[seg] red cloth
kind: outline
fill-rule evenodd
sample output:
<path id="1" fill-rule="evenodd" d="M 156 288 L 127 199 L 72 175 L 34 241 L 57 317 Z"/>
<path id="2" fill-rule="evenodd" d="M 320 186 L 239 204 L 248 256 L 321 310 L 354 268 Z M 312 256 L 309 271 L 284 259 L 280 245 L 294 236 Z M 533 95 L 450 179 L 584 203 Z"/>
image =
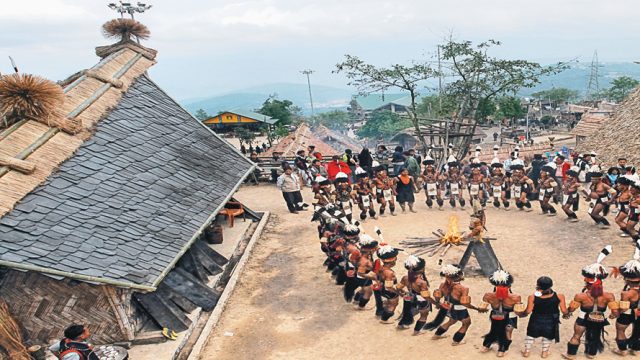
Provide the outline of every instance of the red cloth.
<path id="1" fill-rule="evenodd" d="M 562 165 L 562 178 L 564 182 L 567 178 L 567 172 L 571 167 L 571 166 L 568 162 L 564 161 Z"/>
<path id="2" fill-rule="evenodd" d="M 317 160 L 321 160 L 322 162 L 323 158 L 322 154 L 318 152 L 314 152 L 313 154 L 312 152 L 312 156 L 314 156 Z"/>
<path id="3" fill-rule="evenodd" d="M 336 176 L 339 172 L 342 172 L 348 175 L 352 174 L 351 173 L 351 170 L 348 165 L 344 162 L 340 160 L 336 161 L 335 160 L 331 160 L 327 165 L 327 171 L 329 179 L 329 180 L 334 181 Z"/>

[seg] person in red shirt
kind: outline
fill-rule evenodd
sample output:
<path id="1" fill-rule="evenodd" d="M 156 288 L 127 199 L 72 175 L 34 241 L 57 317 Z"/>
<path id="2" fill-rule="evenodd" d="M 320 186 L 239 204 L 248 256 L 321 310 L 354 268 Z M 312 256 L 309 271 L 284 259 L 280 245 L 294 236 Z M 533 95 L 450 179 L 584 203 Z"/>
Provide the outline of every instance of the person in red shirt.
<path id="1" fill-rule="evenodd" d="M 557 154 L 554 160 L 556 167 L 555 177 L 559 184 L 561 179 L 562 180 L 562 184 L 567 178 L 567 171 L 570 169 L 571 165 L 567 162 L 565 160 L 565 156 L 561 154 Z"/>
<path id="2" fill-rule="evenodd" d="M 351 174 L 351 170 L 347 164 L 343 161 L 341 161 L 339 155 L 334 155 L 331 160 L 327 165 L 327 171 L 329 180 L 334 181 L 336 176 L 339 172 L 343 172 L 349 176 Z"/>

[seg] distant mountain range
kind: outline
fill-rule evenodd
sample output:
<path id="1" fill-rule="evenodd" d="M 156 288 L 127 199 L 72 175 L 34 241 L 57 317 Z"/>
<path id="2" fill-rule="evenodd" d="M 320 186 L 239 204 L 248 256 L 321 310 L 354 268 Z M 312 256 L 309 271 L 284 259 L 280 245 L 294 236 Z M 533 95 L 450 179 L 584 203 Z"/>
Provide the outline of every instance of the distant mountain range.
<path id="1" fill-rule="evenodd" d="M 272 94 L 277 94 L 278 98 L 291 100 L 295 105 L 301 107 L 306 115 L 310 113 L 310 105 L 307 84 L 281 83 L 274 83 L 245 89 L 229 93 L 195 99 L 189 99 L 182 101 L 182 105 L 189 111 L 193 113 L 199 109 L 204 109 L 207 113 L 214 115 L 222 111 L 238 109 L 254 110 L 260 108 L 263 102 Z M 579 91 L 581 96 L 585 96 L 591 72 L 590 63 L 578 63 L 572 65 L 570 69 L 556 75 L 543 78 L 541 84 L 532 89 L 523 89 L 519 95 L 525 97 L 540 90 L 563 87 Z M 352 97 L 356 93 L 355 89 L 331 87 L 330 86 L 312 85 L 312 91 L 315 111 L 322 112 L 337 109 L 346 109 Z M 598 69 L 598 80 L 600 89 L 609 87 L 612 80 L 620 76 L 629 76 L 640 80 L 640 65 L 633 63 L 601 63 Z"/>

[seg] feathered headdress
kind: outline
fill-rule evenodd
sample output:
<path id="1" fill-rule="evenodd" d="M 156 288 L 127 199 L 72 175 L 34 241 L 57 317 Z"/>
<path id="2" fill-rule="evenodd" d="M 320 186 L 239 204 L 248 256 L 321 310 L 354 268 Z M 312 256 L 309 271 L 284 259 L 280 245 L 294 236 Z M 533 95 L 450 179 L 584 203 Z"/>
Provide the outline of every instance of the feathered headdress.
<path id="1" fill-rule="evenodd" d="M 567 176 L 575 177 L 576 178 L 579 176 L 580 168 L 576 166 L 573 166 L 566 172 Z"/>
<path id="2" fill-rule="evenodd" d="M 601 251 L 598 255 L 596 262 L 590 265 L 586 266 L 582 269 L 582 275 L 587 279 L 595 279 L 602 280 L 606 278 L 609 274 L 607 269 L 601 263 L 608 255 L 612 253 L 612 246 L 607 244 Z"/>
<path id="3" fill-rule="evenodd" d="M 550 162 L 546 164 L 541 168 L 541 171 L 543 171 L 550 175 L 552 175 L 555 173 L 557 166 L 554 162 Z"/>
<path id="4" fill-rule="evenodd" d="M 387 245 L 380 247 L 377 251 L 377 256 L 384 262 L 391 262 L 396 260 L 399 252 L 399 250 L 389 245 Z"/>
<path id="5" fill-rule="evenodd" d="M 440 276 L 444 277 L 455 278 L 459 278 L 463 276 L 463 271 L 458 266 L 451 264 L 447 264 L 442 267 L 440 271 Z"/>
<path id="6" fill-rule="evenodd" d="M 491 162 L 491 165 L 489 165 L 493 168 L 502 168 L 503 166 L 503 165 L 500 161 L 498 157 L 494 157 Z"/>
<path id="7" fill-rule="evenodd" d="M 323 176 L 317 176 L 315 179 L 315 180 L 320 186 L 324 186 L 332 184 L 331 183 L 328 179 Z"/>
<path id="8" fill-rule="evenodd" d="M 456 167 L 458 166 L 458 162 L 457 158 L 454 155 L 450 155 L 447 160 L 447 165 L 450 167 Z"/>
<path id="9" fill-rule="evenodd" d="M 429 155 L 427 154 L 424 161 L 423 160 L 423 165 L 433 165 L 435 164 L 435 160 Z"/>
<path id="10" fill-rule="evenodd" d="M 633 258 L 623 265 L 618 268 L 620 274 L 622 274 L 625 279 L 630 280 L 635 280 L 640 281 L 640 240 L 638 240 L 635 250 Z"/>
<path id="11" fill-rule="evenodd" d="M 336 175 L 334 182 L 335 183 L 348 182 L 348 178 L 347 174 L 342 172 L 338 172 Z"/>
<path id="12" fill-rule="evenodd" d="M 368 175 L 367 171 L 366 171 L 360 167 L 357 167 L 355 170 L 355 174 L 358 179 L 362 179 L 368 177 Z"/>
<path id="13" fill-rule="evenodd" d="M 504 270 L 500 269 L 498 269 L 490 276 L 489 280 L 492 285 L 497 286 L 510 286 L 513 282 L 513 277 L 511 274 Z"/>
<path id="14" fill-rule="evenodd" d="M 358 242 L 361 248 L 373 249 L 377 247 L 379 243 L 377 243 L 379 242 L 367 234 L 363 234 L 360 238 Z"/>
<path id="15" fill-rule="evenodd" d="M 358 226 L 351 224 L 346 224 L 344 228 L 343 232 L 345 236 L 356 236 L 360 234 L 360 229 Z"/>
<path id="16" fill-rule="evenodd" d="M 412 271 L 419 271 L 425 268 L 426 262 L 423 258 L 418 257 L 414 255 L 410 255 L 405 261 L 404 265 L 407 270 Z"/>

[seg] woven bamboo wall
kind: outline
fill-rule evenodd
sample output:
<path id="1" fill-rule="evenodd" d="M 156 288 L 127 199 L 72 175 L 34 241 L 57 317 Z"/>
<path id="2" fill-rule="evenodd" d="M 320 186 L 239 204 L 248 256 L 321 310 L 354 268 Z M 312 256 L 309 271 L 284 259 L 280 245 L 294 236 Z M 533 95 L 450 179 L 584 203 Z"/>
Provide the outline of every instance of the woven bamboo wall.
<path id="1" fill-rule="evenodd" d="M 123 332 L 106 293 L 101 287 L 65 279 L 61 280 L 56 280 L 34 272 L 22 272 L 10 270 L 5 276 L 0 279 L 0 297 L 6 301 L 12 314 L 17 317 L 17 321 L 27 330 L 32 341 L 49 343 L 51 339 L 59 339 L 66 327 L 73 323 L 83 324 L 88 326 L 92 334 L 90 341 L 97 344 L 110 343 L 117 341 L 125 341 L 127 337 Z"/>

